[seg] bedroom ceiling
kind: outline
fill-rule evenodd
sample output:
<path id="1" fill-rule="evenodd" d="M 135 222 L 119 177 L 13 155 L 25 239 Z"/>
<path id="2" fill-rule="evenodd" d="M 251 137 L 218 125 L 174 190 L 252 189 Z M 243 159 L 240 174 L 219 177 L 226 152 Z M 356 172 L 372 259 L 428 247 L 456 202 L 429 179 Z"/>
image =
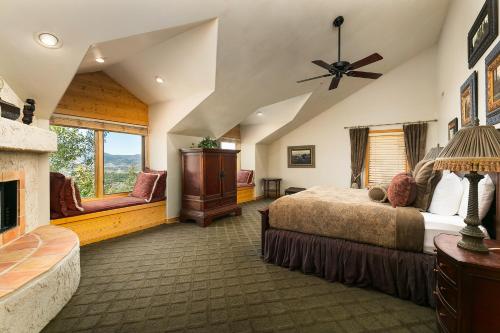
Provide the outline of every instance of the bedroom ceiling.
<path id="1" fill-rule="evenodd" d="M 209 20 L 218 19 L 216 62 L 212 69 L 216 74 L 213 92 L 175 125 L 171 132 L 190 135 L 220 135 L 241 122 L 258 109 L 301 95 L 313 92 L 296 117 L 282 129 L 288 131 L 318 114 L 372 81 L 346 77 L 334 93 L 327 90 L 328 78 L 296 85 L 295 80 L 322 74 L 322 69 L 309 63 L 315 59 L 336 60 L 336 36 L 330 22 L 339 14 L 347 19 L 342 28 L 343 58 L 352 62 L 374 52 L 382 54 L 385 59 L 364 69 L 385 73 L 435 43 L 438 39 L 448 4 L 447 0 L 368 1 L 364 0 L 240 0 L 236 1 L 216 0 L 197 1 L 151 0 L 146 2 L 131 0 L 77 0 L 71 1 L 3 0 L 0 15 L 0 74 L 22 98 L 36 98 L 38 117 L 48 118 L 76 72 L 102 69 L 92 60 L 96 55 L 95 45 L 102 46 L 98 50 L 105 59 L 106 68 L 116 68 L 108 71 L 121 83 L 135 81 L 140 82 L 127 88 L 151 104 L 177 98 L 175 93 L 158 91 L 144 86 L 141 66 L 147 67 L 148 78 L 163 65 L 160 61 L 151 61 L 152 51 L 168 41 L 178 40 L 182 42 L 181 37 Z M 33 33 L 51 31 L 64 41 L 61 49 L 46 49 L 34 42 Z M 169 65 L 181 68 L 197 69 L 198 63 L 188 61 L 181 54 L 168 58 Z M 155 59 L 162 57 L 162 52 L 170 55 L 177 45 L 171 42 L 169 46 L 155 54 Z M 191 84 L 196 88 L 196 75 L 184 83 L 183 94 L 187 93 Z M 200 86 L 209 85 L 199 73 Z M 166 78 L 167 83 L 175 84 L 177 79 Z"/>

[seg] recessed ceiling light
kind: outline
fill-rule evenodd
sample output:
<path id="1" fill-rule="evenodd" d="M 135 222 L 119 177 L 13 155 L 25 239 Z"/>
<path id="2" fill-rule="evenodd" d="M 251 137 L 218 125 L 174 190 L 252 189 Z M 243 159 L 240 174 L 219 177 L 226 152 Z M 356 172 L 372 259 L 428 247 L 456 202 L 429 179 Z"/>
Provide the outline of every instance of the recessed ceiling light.
<path id="1" fill-rule="evenodd" d="M 62 42 L 60 38 L 51 33 L 46 32 L 42 32 L 37 34 L 35 40 L 41 45 L 48 48 L 59 48 L 62 46 Z"/>
<path id="2" fill-rule="evenodd" d="M 257 112 L 257 116 L 263 116 L 263 112 L 259 112 L 261 111 Z"/>
<path id="3" fill-rule="evenodd" d="M 164 83 L 164 79 L 162 77 L 158 76 L 156 76 L 155 79 L 156 82 L 160 84 L 163 84 Z"/>
<path id="4" fill-rule="evenodd" d="M 95 61 L 99 63 L 104 63 L 105 61 L 106 60 L 102 57 L 97 57 L 96 56 Z"/>

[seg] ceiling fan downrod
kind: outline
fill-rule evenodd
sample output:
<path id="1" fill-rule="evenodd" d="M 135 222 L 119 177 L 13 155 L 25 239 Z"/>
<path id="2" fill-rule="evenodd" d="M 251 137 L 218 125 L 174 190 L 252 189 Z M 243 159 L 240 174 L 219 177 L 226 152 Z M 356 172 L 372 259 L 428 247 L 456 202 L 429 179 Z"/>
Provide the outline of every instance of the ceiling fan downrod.
<path id="1" fill-rule="evenodd" d="M 338 16 L 333 22 L 333 26 L 337 28 L 338 28 L 338 62 L 342 61 L 341 60 L 341 25 L 343 24 L 344 20 L 343 16 Z"/>

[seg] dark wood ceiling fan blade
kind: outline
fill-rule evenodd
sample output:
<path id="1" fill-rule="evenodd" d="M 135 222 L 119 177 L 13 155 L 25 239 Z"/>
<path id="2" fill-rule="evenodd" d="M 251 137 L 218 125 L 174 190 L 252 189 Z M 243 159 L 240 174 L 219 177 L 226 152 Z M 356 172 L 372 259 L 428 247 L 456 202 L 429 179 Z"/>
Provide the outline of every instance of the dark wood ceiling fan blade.
<path id="1" fill-rule="evenodd" d="M 327 74 L 319 76 L 306 79 L 298 81 L 296 82 L 299 83 L 300 83 L 308 81 L 317 79 L 327 77 L 332 76 L 332 74 Z"/>
<path id="2" fill-rule="evenodd" d="M 331 66 L 331 65 L 325 62 L 326 61 L 318 60 L 313 60 L 312 63 L 317 65 L 325 69 L 330 70 Z"/>
<path id="3" fill-rule="evenodd" d="M 369 72 L 357 71 L 351 71 L 347 73 L 348 76 L 353 77 L 363 78 L 372 79 L 377 79 L 383 75 L 384 74 L 378 73 Z"/>
<path id="4" fill-rule="evenodd" d="M 333 78 L 329 87 L 329 90 L 332 90 L 337 88 L 339 84 L 341 77 L 337 77 Z"/>
<path id="5" fill-rule="evenodd" d="M 380 54 L 376 53 L 373 54 L 358 61 L 353 63 L 350 65 L 350 69 L 356 69 L 367 65 L 378 61 L 383 59 L 383 58 Z"/>

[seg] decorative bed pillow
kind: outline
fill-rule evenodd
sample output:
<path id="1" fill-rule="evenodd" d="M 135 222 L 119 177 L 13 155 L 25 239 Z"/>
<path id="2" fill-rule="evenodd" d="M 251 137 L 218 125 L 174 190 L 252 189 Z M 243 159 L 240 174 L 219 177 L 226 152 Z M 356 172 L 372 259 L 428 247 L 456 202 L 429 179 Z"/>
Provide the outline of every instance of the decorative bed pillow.
<path id="1" fill-rule="evenodd" d="M 50 211 L 58 214 L 62 214 L 64 201 L 62 196 L 64 189 L 66 178 L 62 173 L 50 172 Z"/>
<path id="2" fill-rule="evenodd" d="M 388 191 L 388 197 L 389 201 L 393 207 L 403 207 L 411 205 L 415 199 L 417 190 L 415 180 L 410 174 L 406 173 L 400 173 L 393 178 L 389 186 Z"/>
<path id="3" fill-rule="evenodd" d="M 147 202 L 149 202 L 152 200 L 160 175 L 151 173 L 140 172 L 137 177 L 136 183 L 132 192 L 130 196 L 143 199 Z"/>
<path id="4" fill-rule="evenodd" d="M 430 213 L 447 216 L 456 215 L 459 209 L 462 197 L 463 189 L 460 177 L 453 173 L 444 173 L 441 179 L 435 189 L 429 209 Z"/>
<path id="5" fill-rule="evenodd" d="M 479 182 L 478 187 L 478 201 L 479 217 L 482 221 L 486 216 L 489 210 L 494 198 L 495 186 L 492 180 L 489 175 L 485 175 L 485 177 Z M 458 214 L 464 219 L 467 215 L 468 202 L 469 194 L 469 181 L 467 178 L 463 178 L 461 184 L 462 184 L 463 192 Z"/>
<path id="6" fill-rule="evenodd" d="M 64 199 L 65 205 L 64 210 L 71 211 L 80 211 L 80 212 L 84 211 L 82 204 L 80 192 L 77 186 L 74 181 L 71 177 L 66 177 L 65 181 L 64 190 Z M 62 212 L 66 215 L 65 211 Z"/>
<path id="7" fill-rule="evenodd" d="M 435 162 L 434 160 L 427 160 L 425 161 L 420 161 L 415 168 L 414 174 L 414 178 L 416 183 L 417 189 L 417 193 L 415 201 L 412 205 L 422 211 L 427 211 L 430 205 L 432 198 L 433 193 L 442 175 L 441 171 L 433 170 Z"/>
<path id="8" fill-rule="evenodd" d="M 147 168 L 145 170 L 146 173 L 157 174 L 160 176 L 158 180 L 158 182 L 154 192 L 152 200 L 156 201 L 163 200 L 166 198 L 166 187 L 167 171 L 162 171 L 154 170 Z"/>
<path id="9" fill-rule="evenodd" d="M 387 192 L 389 185 L 385 184 L 379 184 L 381 185 L 376 185 L 370 188 L 368 192 L 368 195 L 371 200 L 377 202 L 382 202 L 380 203 L 386 202 L 388 198 L 387 196 Z"/>

